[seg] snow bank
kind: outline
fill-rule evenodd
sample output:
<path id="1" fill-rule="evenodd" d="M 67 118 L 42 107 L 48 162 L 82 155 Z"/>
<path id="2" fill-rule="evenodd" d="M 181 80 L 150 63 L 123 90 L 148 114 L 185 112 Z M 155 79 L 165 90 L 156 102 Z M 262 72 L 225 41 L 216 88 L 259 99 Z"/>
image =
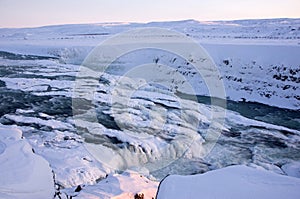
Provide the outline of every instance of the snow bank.
<path id="1" fill-rule="evenodd" d="M 167 177 L 161 182 L 157 196 L 157 199 L 163 199 L 170 198 L 174 199 L 197 198 L 214 199 L 219 198 L 242 199 L 250 199 L 254 198 L 258 199 L 262 198 L 267 199 L 265 198 L 279 199 L 284 198 L 295 199 L 300 198 L 300 179 L 276 174 L 265 170 L 259 170 L 244 166 L 232 166 L 198 175 L 190 176 L 180 176 L 176 175 Z"/>
<path id="2" fill-rule="evenodd" d="M 66 188 L 75 187 L 81 184 L 95 184 L 97 180 L 105 177 L 109 170 L 105 170 L 103 165 L 97 162 L 86 149 L 83 144 L 82 140 L 79 136 L 67 131 L 62 132 L 57 130 L 53 132 L 43 132 L 43 138 L 38 134 L 28 137 L 29 142 L 35 147 L 36 154 L 39 154 L 49 162 L 51 163 L 51 167 L 55 174 L 55 181 L 57 185 L 61 188 Z"/>
<path id="3" fill-rule="evenodd" d="M 22 132 L 17 129 L 1 126 L 0 127 L 0 198 L 29 199 L 53 198 L 54 194 L 54 186 L 53 175 L 50 167 L 48 162 L 41 157 L 33 153 L 33 150 L 29 144 L 22 136 Z"/>
<path id="4" fill-rule="evenodd" d="M 104 179 L 95 185 L 91 186 L 82 187 L 82 189 L 79 193 L 73 192 L 69 190 L 64 190 L 68 196 L 76 196 L 76 199 L 99 198 L 104 198 L 127 199 L 133 199 L 136 194 L 144 195 L 144 199 L 150 199 L 154 198 L 158 187 L 158 182 L 152 181 L 139 174 L 135 173 L 125 172 L 121 174 L 110 175 L 105 179 Z"/>
<path id="5" fill-rule="evenodd" d="M 282 166 L 282 170 L 289 176 L 291 176 L 295 177 L 300 178 L 300 162 L 292 162 L 287 164 L 286 164 Z"/>

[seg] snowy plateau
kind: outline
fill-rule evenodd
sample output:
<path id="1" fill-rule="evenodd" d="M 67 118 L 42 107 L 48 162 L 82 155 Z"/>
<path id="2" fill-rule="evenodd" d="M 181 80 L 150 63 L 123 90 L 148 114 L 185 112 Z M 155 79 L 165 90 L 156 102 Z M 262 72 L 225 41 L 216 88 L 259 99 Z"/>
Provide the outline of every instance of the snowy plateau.
<path id="1" fill-rule="evenodd" d="M 300 198 L 300 29 L 300 19 L 262 19 L 250 20 L 201 22 L 192 20 L 169 22 L 76 24 L 14 29 L 0 28 L 0 198 L 40 199 L 99 198 L 182 198 Z M 139 29 L 172 31 L 200 46 L 208 57 L 216 66 L 217 79 L 224 87 L 224 97 L 213 96 L 205 78 L 214 78 L 199 73 L 195 66 L 197 60 L 191 51 L 187 58 L 158 48 L 137 48 L 113 59 L 101 73 L 88 65 L 93 58 L 92 53 L 104 43 L 129 31 Z M 171 35 L 159 34 L 155 31 L 147 36 L 150 42 L 154 37 L 172 41 Z M 100 68 L 107 63 L 97 62 L 96 66 Z M 178 44 L 173 48 L 181 50 Z M 224 116 L 214 118 L 214 114 Z M 132 36 L 131 41 L 139 40 Z M 119 49 L 112 49 L 112 54 Z"/>

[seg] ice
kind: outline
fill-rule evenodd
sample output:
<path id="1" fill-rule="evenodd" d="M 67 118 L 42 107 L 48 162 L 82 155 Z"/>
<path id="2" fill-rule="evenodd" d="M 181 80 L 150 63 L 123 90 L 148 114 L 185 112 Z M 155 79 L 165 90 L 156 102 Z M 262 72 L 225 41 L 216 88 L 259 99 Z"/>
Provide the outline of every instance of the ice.
<path id="1" fill-rule="evenodd" d="M 204 140 L 198 132 L 198 123 L 200 119 L 203 126 L 208 123 L 211 111 L 208 106 L 198 107 L 198 104 L 192 101 L 182 100 L 168 92 L 148 85 L 143 87 L 138 86 L 140 81 L 128 78 L 123 81 L 117 82 L 109 81 L 115 79 L 106 74 L 106 78 L 110 83 L 109 84 L 112 91 L 107 90 L 107 95 L 112 98 L 106 102 L 111 109 L 103 112 L 113 118 L 116 126 L 114 131 L 104 129 L 105 122 L 100 120 L 101 125 L 94 122 L 97 120 L 94 108 L 82 114 L 75 116 L 75 124 L 80 129 L 86 129 L 89 131 L 82 134 L 88 142 L 96 143 L 96 145 L 91 144 L 87 147 L 97 158 L 101 162 L 117 169 L 130 169 L 133 167 L 145 167 L 151 170 L 162 167 L 175 159 L 179 158 L 188 151 L 190 151 L 190 156 L 198 156 Z M 100 100 L 107 99 L 103 94 Z M 205 109 L 208 115 L 201 114 Z M 113 139 L 113 143 L 108 143 L 109 139 Z M 132 89 L 137 89 L 131 96 Z M 79 103 L 77 109 L 82 109 Z"/>
<path id="2" fill-rule="evenodd" d="M 220 168 L 233 164 L 255 164 L 278 173 L 283 173 L 280 167 L 273 164 L 282 165 L 297 157 L 297 147 L 293 148 L 299 140 L 300 131 L 247 118 L 233 111 L 226 110 L 225 121 L 215 121 L 215 126 L 221 134 L 216 144 L 211 142 L 207 137 L 207 130 L 211 123 L 211 117 L 212 107 L 189 100 L 185 100 L 173 95 L 170 91 L 150 85 L 138 79 L 131 79 L 127 77 L 122 77 L 124 81 L 116 81 L 118 76 L 104 74 L 99 87 L 102 91 L 106 84 L 105 92 L 96 96 L 96 105 L 99 99 L 102 108 L 98 112 L 92 108 L 84 113 L 75 117 L 76 126 L 88 130 L 83 135 L 90 144 L 87 147 L 92 154 L 104 154 L 95 158 L 111 167 L 124 170 L 135 166 L 148 168 L 155 173 L 160 173 L 155 177 L 162 178 L 165 173 L 159 171 L 162 165 L 166 165 L 180 157 L 193 160 L 206 155 L 205 160 L 213 169 Z M 103 110 L 103 106 L 110 107 L 104 109 L 104 113 L 114 118 L 115 130 L 107 130 L 103 119 L 99 121 L 103 124 L 95 123 L 97 114 Z M 111 145 L 107 143 L 109 139 L 113 140 Z M 215 145 L 213 149 L 209 148 L 210 144 Z M 237 135 L 231 134 L 237 131 Z M 87 85 L 85 89 L 90 90 Z M 284 157 L 285 153 L 289 154 Z"/>
<path id="3" fill-rule="evenodd" d="M 157 196 L 158 199 L 172 198 L 173 199 L 185 199 L 199 197 L 207 199 L 222 198 L 240 199 L 241 198 L 245 199 L 256 198 L 269 198 L 276 199 L 287 198 L 294 199 L 299 198 L 300 194 L 299 185 L 300 187 L 300 179 L 296 178 L 279 175 L 272 172 L 260 169 L 255 169 L 244 166 L 230 166 L 230 167 L 208 172 L 204 174 L 189 176 L 184 176 L 172 175 L 165 178 L 160 184 Z"/>
<path id="4" fill-rule="evenodd" d="M 8 119 L 12 120 L 18 123 L 31 124 L 38 124 L 50 127 L 52 128 L 66 130 L 72 128 L 72 126 L 66 123 L 61 122 L 56 120 L 51 119 L 47 120 L 39 119 L 41 118 L 29 117 L 25 117 L 14 115 L 6 115 L 5 117 Z"/>
<path id="5" fill-rule="evenodd" d="M 291 70 L 295 72 L 299 67 L 299 58 L 298 54 L 299 48 L 299 32 L 298 27 L 299 19 L 274 19 L 270 20 L 251 20 L 229 21 L 201 22 L 191 20 L 175 22 L 165 22 L 142 24 L 95 24 L 56 26 L 28 29 L 0 29 L 1 36 L 0 40 L 1 46 L 0 50 L 23 54 L 30 54 L 57 57 L 58 60 L 0 60 L 5 66 L 9 62 L 20 65 L 26 65 L 32 63 L 51 66 L 60 61 L 59 71 L 66 66 L 62 63 L 74 63 L 79 66 L 93 48 L 102 41 L 123 31 L 141 27 L 157 27 L 168 28 L 185 34 L 194 39 L 196 43 L 202 44 L 214 61 L 220 71 L 221 78 L 224 82 L 228 98 L 237 101 L 244 100 L 258 102 L 275 106 L 297 110 L 299 106 L 298 94 L 299 88 L 299 71 L 294 74 L 290 74 Z M 203 81 L 198 81 L 199 76 L 188 73 L 193 67 L 184 66 L 184 62 L 180 62 L 179 56 L 173 64 L 174 52 L 168 52 L 153 53 L 142 55 L 137 52 L 133 52 L 129 55 L 124 55 L 114 64 L 114 68 L 126 68 L 138 65 L 153 63 L 154 58 L 159 60 L 158 64 L 171 66 L 174 70 L 178 69 L 184 79 L 188 79 L 191 83 L 199 88 L 195 93 L 208 96 L 209 94 Z M 12 88 L 27 89 L 32 86 L 32 90 L 45 91 L 48 87 L 43 85 L 49 85 L 55 89 L 48 92 L 49 95 L 68 95 L 67 91 L 60 91 L 60 89 L 68 89 L 71 85 L 62 88 L 54 81 L 39 81 L 33 85 L 29 84 L 16 86 L 9 80 L 5 79 Z M 40 75 L 49 76 L 61 74 L 56 71 L 44 69 L 41 70 Z M 75 69 L 64 73 L 72 76 L 76 75 Z M 36 92 L 39 95 L 47 95 L 47 92 Z M 22 79 L 15 79 L 15 81 L 26 81 Z M 35 73 L 28 70 L 28 74 Z M 282 80 L 277 76 L 281 74 Z M 96 33 L 108 33 L 106 34 L 94 34 Z M 25 41 L 23 35 L 27 35 Z"/>
<path id="6" fill-rule="evenodd" d="M 273 184 L 276 188 L 275 193 L 285 188 L 293 190 L 283 175 L 299 177 L 299 148 L 300 138 L 298 113 L 299 107 L 299 19 L 274 19 L 270 20 L 253 20 L 200 22 L 192 20 L 173 22 L 157 22 L 144 24 L 128 23 L 113 23 L 52 26 L 28 29 L 0 29 L 0 98 L 1 112 L 0 123 L 8 125 L 16 124 L 33 148 L 35 155 L 26 147 L 29 157 L 42 157 L 49 162 L 50 168 L 41 165 L 41 169 L 53 170 L 51 197 L 35 197 L 39 198 L 52 198 L 54 194 L 54 182 L 61 197 L 96 198 L 100 197 L 133 198 L 135 193 L 143 192 L 146 198 L 155 197 L 157 182 L 148 179 L 161 179 L 168 174 L 192 174 L 205 172 L 237 164 L 247 165 L 257 169 L 257 173 L 243 167 L 230 167 L 224 170 L 226 175 L 247 175 L 252 180 L 250 184 L 254 190 L 252 174 L 261 182 L 263 188 Z M 186 60 L 172 52 L 168 52 L 158 49 L 143 49 L 127 53 L 113 61 L 104 73 L 85 69 L 81 64 L 97 44 L 122 32 L 141 27 L 159 27 L 177 31 L 184 34 L 203 46 L 216 64 L 219 74 L 218 78 L 223 81 L 229 103 L 235 106 L 236 110 L 226 110 L 226 117 L 222 120 L 212 121 L 212 110 L 225 111 L 220 107 L 211 106 L 210 94 L 203 77 L 198 73 L 193 65 L 193 52 Z M 0 157 L 8 151 L 7 140 L 0 138 Z M 266 173 L 263 168 L 283 176 L 273 176 L 276 181 L 272 182 L 267 181 L 272 174 Z M 36 182 L 30 182 L 23 187 L 33 189 L 29 184 L 40 186 L 44 185 L 37 178 Z M 22 151 L 19 147 L 13 154 L 23 161 Z M 235 177 L 234 183 L 248 183 L 247 179 Z M 208 128 L 217 134 L 216 139 L 211 139 Z M 17 177 L 8 177 L 9 182 L 19 182 Z M 20 198 L 32 198 L 30 194 L 21 194 Z M 27 174 L 35 173 L 24 166 Z M 7 131 L 12 132 L 19 131 L 9 127 Z M 79 186 L 83 189 L 79 192 L 73 191 Z M 11 174 L 2 169 L 3 175 Z M 7 192 L 1 188 L 0 195 Z M 139 177 L 141 173 L 149 178 Z M 18 137 L 20 143 L 26 141 Z M 24 171 L 18 167 L 14 171 Z M 217 178 L 216 182 L 221 182 L 222 178 Z M 104 63 L 95 63 L 100 67 Z M 0 197 L 8 198 L 8 194 Z M 192 89 L 187 89 L 189 83 Z M 260 176 L 266 180 L 260 181 Z M 193 183 L 187 186 L 197 186 Z"/>
<path id="7" fill-rule="evenodd" d="M 8 88 L 18 90 L 28 91 L 32 91 L 36 93 L 38 95 L 46 94 L 47 95 L 55 95 L 52 93 L 56 90 L 61 92 L 57 92 L 57 94 L 69 96 L 71 96 L 70 91 L 72 87 L 73 86 L 71 81 L 63 80 L 53 80 L 41 78 L 30 79 L 24 78 L 1 78 L 1 80 L 5 82 L 7 87 Z"/>
<path id="8" fill-rule="evenodd" d="M 228 122 L 233 122 L 237 124 L 240 124 L 246 126 L 258 126 L 263 127 L 269 129 L 279 130 L 283 130 L 290 131 L 298 135 L 300 135 L 300 132 L 296 130 L 291 129 L 281 126 L 271 124 L 264 122 L 259 121 L 247 118 L 248 117 L 244 117 L 237 113 L 232 111 L 227 111 L 227 118 Z"/>
<path id="9" fill-rule="evenodd" d="M 44 157 L 48 161 L 55 174 L 55 181 L 56 185 L 60 187 L 60 189 L 73 187 L 82 184 L 94 184 L 98 180 L 104 178 L 106 174 L 112 172 L 112 171 L 102 165 L 89 153 L 84 145 L 81 137 L 73 133 L 66 131 L 60 131 L 56 130 L 53 132 L 42 132 L 42 135 L 38 134 L 31 135 L 28 139 L 31 145 L 35 147 L 36 153 Z"/>

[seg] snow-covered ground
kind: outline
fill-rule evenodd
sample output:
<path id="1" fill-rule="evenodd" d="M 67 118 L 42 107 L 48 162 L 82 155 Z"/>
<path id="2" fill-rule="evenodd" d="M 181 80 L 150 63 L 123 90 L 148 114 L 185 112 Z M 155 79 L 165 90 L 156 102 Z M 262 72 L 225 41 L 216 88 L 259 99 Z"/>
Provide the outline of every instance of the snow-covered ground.
<path id="1" fill-rule="evenodd" d="M 22 199 L 43 198 L 52 198 L 54 195 L 54 187 L 53 174 L 49 164 L 45 159 L 40 156 L 35 154 L 32 148 L 26 139 L 22 135 L 21 131 L 14 127 L 7 127 L 0 125 L 0 172 L 1 176 L 0 181 L 0 198 L 18 198 Z"/>
<path id="2" fill-rule="evenodd" d="M 244 166 L 230 166 L 230 167 L 208 172 L 204 174 L 189 176 L 169 176 L 164 179 L 160 185 L 157 196 L 157 199 L 162 199 L 169 198 L 176 199 L 203 198 L 207 199 L 222 198 L 241 199 L 239 198 L 248 199 L 254 198 L 261 199 L 266 198 L 279 199 L 284 198 L 295 199 L 299 198 L 300 194 L 299 188 L 300 184 L 300 179 L 275 174 L 271 172 L 260 169 L 256 169 Z"/>
<path id="3" fill-rule="evenodd" d="M 175 22 L 163 22 L 143 24 L 108 24 L 65 25 L 36 28 L 12 29 L 0 29 L 0 51 L 58 57 L 63 62 L 81 64 L 93 47 L 116 34 L 136 28 L 154 27 L 165 28 L 182 33 L 193 39 L 205 48 L 216 64 L 221 74 L 220 78 L 224 81 L 227 97 L 233 100 L 239 100 L 244 99 L 281 107 L 293 109 L 299 109 L 299 75 L 300 59 L 298 55 L 300 44 L 300 38 L 299 19 L 275 19 L 271 20 L 248 20 L 232 21 L 200 22 L 191 20 Z M 166 64 L 175 68 L 186 78 L 193 78 L 193 68 L 186 60 L 182 60 L 168 52 L 153 53 L 138 51 L 121 57 L 117 62 L 119 68 L 124 68 L 152 62 L 158 58 L 158 64 Z M 202 95 L 210 95 L 206 89 L 195 91 Z M 206 86 L 200 81 L 201 88 Z"/>
<path id="4" fill-rule="evenodd" d="M 15 193 L 21 193 L 26 186 L 16 180 L 26 173 L 35 176 L 35 172 L 15 163 L 21 158 L 25 165 L 31 162 L 41 162 L 41 169 L 45 169 L 45 175 L 50 172 L 50 177 L 36 176 L 34 182 L 41 186 L 38 190 L 48 189 L 43 193 L 57 198 L 71 196 L 82 198 L 134 198 L 135 193 L 143 193 L 146 198 L 153 198 L 159 181 L 168 174 L 196 174 L 229 166 L 242 164 L 257 168 L 263 168 L 277 174 L 270 174 L 260 170 L 254 171 L 239 167 L 235 168 L 241 176 L 253 172 L 258 176 L 283 179 L 283 184 L 275 184 L 281 187 L 278 191 L 283 190 L 285 182 L 298 185 L 298 180 L 292 178 L 300 176 L 300 119 L 299 115 L 300 99 L 300 58 L 298 54 L 300 47 L 300 19 L 274 19 L 272 20 L 253 20 L 206 22 L 187 21 L 140 24 L 105 23 L 99 24 L 53 26 L 46 27 L 19 29 L 0 29 L 0 123 L 4 125 L 0 133 L 0 158 L 12 158 L 6 163 L 1 160 L 1 171 L 10 176 L 8 181 L 0 181 L 0 195 L 8 199 L 9 186 L 14 186 Z M 166 28 L 183 34 L 197 44 L 201 44 L 216 64 L 219 74 L 219 78 L 224 84 L 228 110 L 218 106 L 210 106 L 209 89 L 194 67 L 195 61 L 191 55 L 187 60 L 171 52 L 167 52 L 160 49 L 142 49 L 124 54 L 113 61 L 103 74 L 84 68 L 81 64 L 95 46 L 121 32 L 144 27 Z M 22 144 L 11 155 L 7 154 L 11 149 L 10 137 Z M 194 94 L 182 88 L 189 83 L 194 88 Z M 20 148 L 24 145 L 34 148 L 35 154 Z M 229 176 L 231 169 L 217 171 Z M 224 116 L 213 120 L 213 112 Z M 216 99 L 220 105 L 224 105 L 224 100 Z M 34 196 L 24 194 L 29 198 L 41 198 Z M 31 194 L 40 194 L 34 189 Z M 283 177 L 277 175 L 288 175 L 292 177 Z M 21 139 L 21 130 L 25 139 Z M 148 83 L 148 79 L 156 81 Z M 211 138 L 210 132 L 215 132 Z M 287 186 L 293 191 L 293 186 Z M 269 183 L 268 178 L 264 182 Z"/>

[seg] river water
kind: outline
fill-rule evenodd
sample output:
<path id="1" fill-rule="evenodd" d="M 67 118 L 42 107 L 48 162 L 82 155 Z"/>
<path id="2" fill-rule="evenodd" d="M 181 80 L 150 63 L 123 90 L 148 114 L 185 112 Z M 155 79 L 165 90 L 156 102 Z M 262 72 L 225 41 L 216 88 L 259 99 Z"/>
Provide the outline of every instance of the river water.
<path id="1" fill-rule="evenodd" d="M 72 92 L 79 66 L 61 63 L 53 57 L 21 56 L 2 52 L 2 58 L 0 62 L 0 123 L 6 125 L 16 125 L 23 130 L 26 138 L 37 139 L 31 135 L 40 135 L 39 139 L 43 140 L 43 132 L 53 132 L 60 131 L 80 135 L 91 148 L 92 154 L 103 164 L 117 171 L 145 167 L 155 177 L 159 179 L 170 173 L 183 174 L 201 173 L 210 170 L 235 164 L 244 164 L 260 166 L 283 174 L 282 166 L 300 160 L 300 117 L 299 110 L 292 110 L 269 106 L 255 102 L 244 102 L 226 101 L 227 108 L 224 126 L 213 148 L 203 156 L 197 156 L 196 152 L 203 153 L 202 146 L 209 142 L 205 136 L 205 131 L 210 124 L 210 97 L 202 96 L 197 96 L 197 101 L 188 100 L 193 98 L 187 94 L 179 93 L 172 95 L 166 91 L 159 90 L 157 94 L 152 86 L 138 90 L 132 100 L 125 105 L 117 99 L 115 103 L 111 102 L 109 87 L 114 84 L 115 80 L 112 75 L 98 81 L 100 86 L 96 93 L 98 99 L 92 102 L 84 97 L 76 100 L 80 103 L 80 108 L 74 111 L 72 105 Z M 103 158 L 102 154 L 112 155 L 114 151 L 118 153 L 115 158 Z M 134 83 L 127 79 L 124 84 L 134 87 Z M 96 120 L 92 118 L 91 110 L 95 110 Z M 119 97 L 122 102 L 122 92 Z M 197 125 L 191 125 L 196 121 Z"/>

